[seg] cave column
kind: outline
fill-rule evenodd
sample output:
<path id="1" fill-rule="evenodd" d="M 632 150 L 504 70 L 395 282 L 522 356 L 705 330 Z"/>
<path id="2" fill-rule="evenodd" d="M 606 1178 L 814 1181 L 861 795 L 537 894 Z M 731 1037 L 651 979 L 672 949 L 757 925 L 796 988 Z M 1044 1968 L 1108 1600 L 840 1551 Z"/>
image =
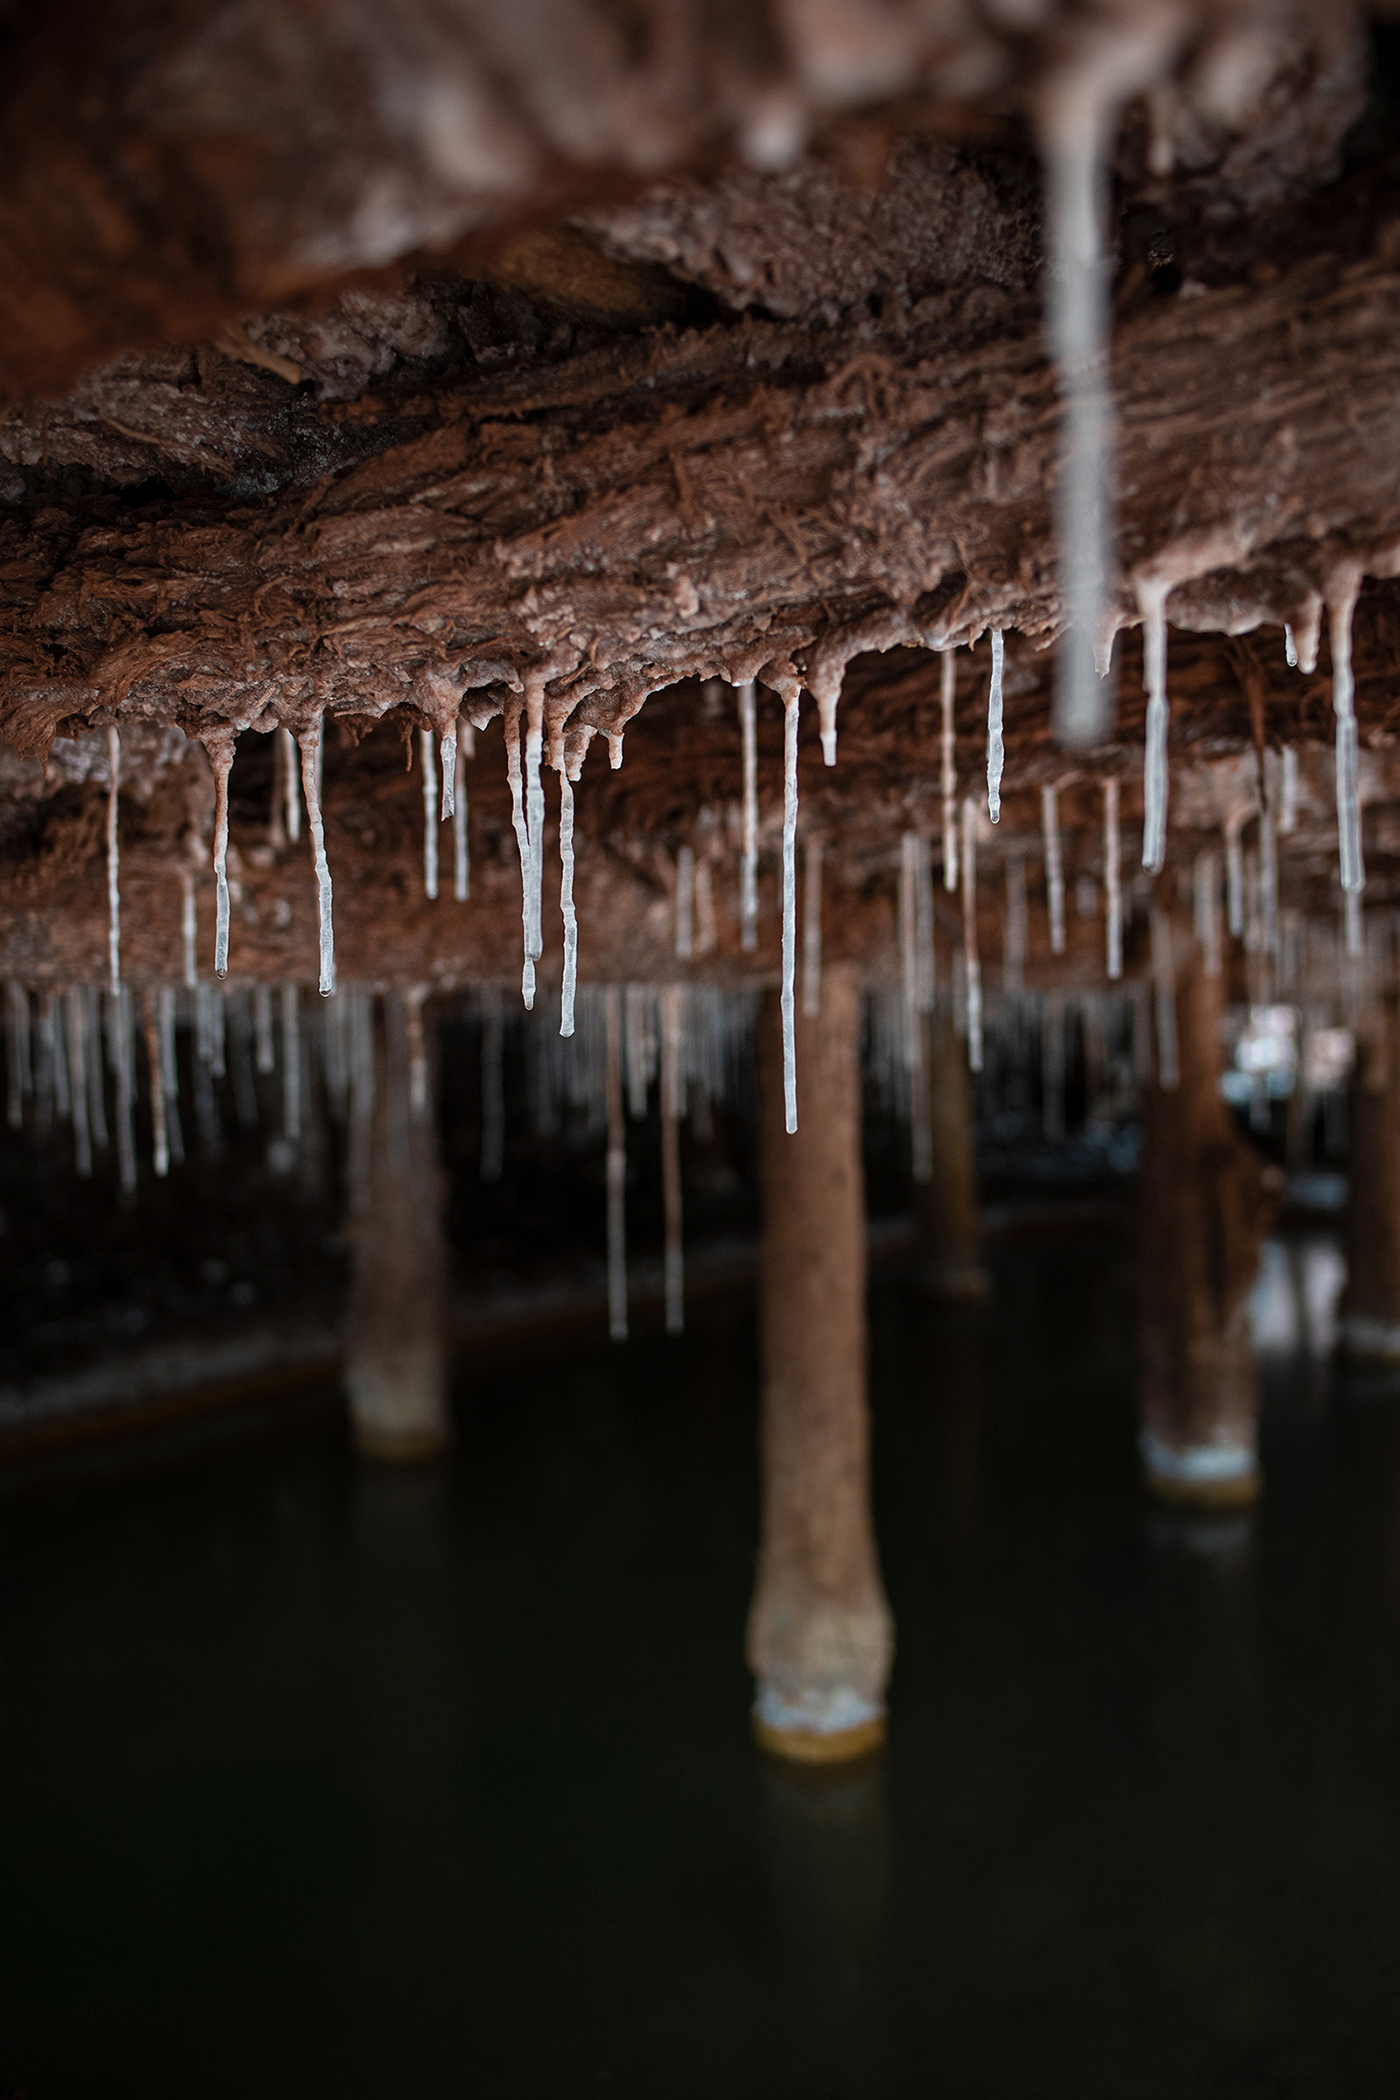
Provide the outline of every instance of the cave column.
<path id="1" fill-rule="evenodd" d="M 1346 1355 L 1361 1361 L 1400 1363 L 1400 1010 L 1393 995 L 1382 1000 L 1358 1032 L 1350 1102 L 1350 1193 L 1346 1234 L 1347 1279 L 1338 1336 Z"/>
<path id="2" fill-rule="evenodd" d="M 958 1037 L 950 1002 L 939 1001 L 924 1021 L 926 1054 L 913 1081 L 927 1090 L 926 1116 L 930 1140 L 931 1175 L 914 1183 L 914 1207 L 921 1280 L 930 1291 L 942 1298 L 982 1298 L 990 1285 L 982 1258 L 975 1134 L 975 1102 L 965 1043 Z"/>
<path id="3" fill-rule="evenodd" d="M 362 1065 L 373 1058 L 373 1085 L 365 1088 L 357 1075 L 362 1128 L 350 1221 L 352 1271 L 345 1374 L 355 1443 L 366 1455 L 389 1460 L 415 1460 L 440 1450 L 449 1441 L 446 1253 L 443 1223 L 443 1182 L 420 995 L 387 994 L 378 1026 L 371 1006 L 363 1016 Z"/>
<path id="4" fill-rule="evenodd" d="M 1158 1063 L 1143 1087 L 1144 1144 L 1139 1185 L 1139 1321 L 1141 1448 L 1148 1487 L 1163 1501 L 1205 1507 L 1243 1506 L 1258 1495 L 1258 1383 L 1249 1330 L 1248 1305 L 1268 1210 L 1262 1161 L 1235 1128 L 1219 1089 L 1222 1060 L 1223 977 L 1207 974 L 1190 935 L 1177 927 L 1173 946 L 1179 969 L 1174 1000 L 1177 1084 L 1161 1084 L 1164 1066 L 1170 1081 L 1170 1048 L 1161 1038 L 1172 1017 L 1158 994 Z"/>
<path id="5" fill-rule="evenodd" d="M 761 1263 L 762 1527 L 756 1589 L 748 1627 L 748 1658 L 757 1680 L 754 1729 L 764 1748 L 807 1762 L 833 1762 L 861 1754 L 881 1742 L 893 1632 L 878 1565 L 870 1507 L 866 1305 L 866 1233 L 861 1152 L 860 989 L 855 968 L 840 964 L 824 971 L 821 1017 L 796 1021 L 799 1129 L 793 1137 L 785 1133 L 780 1022 L 776 997 L 766 1000 L 759 1027 L 764 1222 Z"/>

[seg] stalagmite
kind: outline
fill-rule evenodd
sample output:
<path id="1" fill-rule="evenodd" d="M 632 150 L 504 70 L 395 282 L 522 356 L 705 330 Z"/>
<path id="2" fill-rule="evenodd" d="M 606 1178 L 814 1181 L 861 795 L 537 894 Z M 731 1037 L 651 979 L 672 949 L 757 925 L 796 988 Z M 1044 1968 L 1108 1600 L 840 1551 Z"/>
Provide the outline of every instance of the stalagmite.
<path id="1" fill-rule="evenodd" d="M 1195 857 L 1193 880 L 1194 923 L 1205 972 L 1211 976 L 1219 976 L 1222 966 L 1219 913 L 1219 874 L 1217 857 L 1213 852 L 1203 851 Z"/>
<path id="2" fill-rule="evenodd" d="M 481 1067 L 482 1089 L 482 1132 L 480 1177 L 483 1182 L 494 1183 L 502 1179 L 504 1152 L 504 1020 L 500 990 L 495 986 L 487 986 L 481 994 L 482 1024 Z"/>
<path id="3" fill-rule="evenodd" d="M 1341 887 L 1345 893 L 1358 893 L 1365 887 L 1358 777 L 1358 733 L 1354 707 L 1354 683 L 1352 667 L 1352 626 L 1359 581 L 1349 578 L 1329 603 L 1330 635 L 1333 664 L 1333 701 L 1336 720 L 1335 767 L 1340 876 Z"/>
<path id="4" fill-rule="evenodd" d="M 1179 1084 L 1179 1055 L 1176 1013 L 1175 968 L 1171 919 L 1165 910 L 1153 908 L 1150 918 L 1151 957 L 1157 1041 L 1157 1084 L 1163 1092 L 1175 1091 Z"/>
<path id="5" fill-rule="evenodd" d="M 756 1682 L 754 1731 L 765 1750 L 804 1762 L 833 1762 L 861 1755 L 882 1741 L 893 1631 L 878 1566 L 870 1512 L 865 1303 L 866 1246 L 861 1157 L 860 994 L 856 971 L 850 964 L 828 965 L 822 1019 L 799 1022 L 807 1113 L 795 1139 L 785 1133 L 781 1018 L 771 994 L 761 1017 L 759 1036 L 764 1214 L 761 1266 L 763 1392 L 761 1442 L 763 1512 L 756 1586 L 746 1649 Z"/>
<path id="6" fill-rule="evenodd" d="M 1356 1034 L 1356 1052 L 1349 1097 L 1349 1194 L 1346 1227 L 1346 1283 L 1338 1330 L 1340 1345 L 1349 1357 L 1360 1361 L 1400 1364 L 1400 1007 L 1392 990 L 1378 999 Z"/>
<path id="7" fill-rule="evenodd" d="M 292 731 L 284 726 L 279 729 L 278 736 L 281 748 L 285 802 L 285 829 L 288 840 L 294 844 L 299 841 L 301 830 L 301 799 L 299 791 L 300 760 L 295 737 Z"/>
<path id="8" fill-rule="evenodd" d="M 423 874 L 425 895 L 431 901 L 436 901 L 438 892 L 438 778 L 432 730 L 419 730 L 423 812 Z"/>
<path id="9" fill-rule="evenodd" d="M 323 997 L 334 993 L 335 979 L 332 883 L 325 847 L 324 828 L 317 774 L 320 733 L 319 723 L 315 731 L 302 731 L 299 738 L 303 787 L 313 848 L 313 857 L 318 896 L 319 936 L 319 991 Z"/>
<path id="10" fill-rule="evenodd" d="M 121 959 L 118 806 L 121 760 L 120 738 L 117 727 L 110 726 L 107 733 L 109 782 L 107 813 L 106 848 L 109 926 L 108 939 L 109 984 L 112 991 L 118 990 L 121 982 Z"/>
<path id="11" fill-rule="evenodd" d="M 1165 1500 L 1222 1507 L 1251 1501 L 1257 1491 L 1257 1377 L 1250 1344 L 1248 1306 L 1267 1209 L 1261 1162 L 1248 1141 L 1237 1135 L 1219 1091 L 1223 977 L 1209 977 L 1195 951 L 1179 944 L 1176 1006 L 1179 1070 L 1177 1087 L 1143 1086 L 1144 1144 L 1140 1171 L 1139 1294 L 1143 1458 L 1149 1487 Z"/>
<path id="12" fill-rule="evenodd" d="M 957 888 L 958 873 L 955 716 L 956 650 L 949 648 L 940 652 L 942 837 L 944 885 L 946 891 L 951 892 Z"/>
<path id="13" fill-rule="evenodd" d="M 33 1082 L 30 1035 L 31 1031 L 29 993 L 23 985 L 11 981 L 6 988 L 7 1052 L 7 1119 L 9 1129 L 17 1131 L 23 1127 L 24 1103 L 33 1094 Z"/>
<path id="14" fill-rule="evenodd" d="M 156 988 L 147 986 L 144 996 L 144 1038 L 147 1060 L 152 1129 L 154 1172 L 162 1178 L 168 1173 L 169 1161 L 163 1067 L 159 1037 L 159 1018 L 158 995 Z"/>
<path id="15" fill-rule="evenodd" d="M 300 1142 L 302 1131 L 302 1059 L 298 988 L 295 983 L 286 983 L 281 988 L 283 1103 L 283 1135 L 289 1146 L 296 1147 Z"/>
<path id="16" fill-rule="evenodd" d="M 680 1098 L 682 1083 L 682 1039 L 684 987 L 675 984 L 664 987 L 661 994 L 661 1105 L 663 1198 L 665 1229 L 664 1278 L 666 1332 L 678 1336 L 684 1329 L 683 1225 L 679 1143 Z"/>
<path id="17" fill-rule="evenodd" d="M 1000 789 L 1004 766 L 1003 710 L 1004 639 L 1003 630 L 994 628 L 991 633 L 991 671 L 988 706 L 987 755 L 988 812 L 992 823 L 998 822 L 1000 815 Z"/>
<path id="18" fill-rule="evenodd" d="M 447 1401 L 447 1263 L 442 1218 L 444 1183 L 438 1157 L 437 1124 L 429 1095 L 420 1114 L 413 1111 L 408 1021 L 404 999 L 391 992 L 384 998 L 382 1035 L 375 1031 L 370 1013 L 361 1059 L 371 1061 L 374 1103 L 369 1111 L 365 1186 L 349 1220 L 352 1272 L 346 1352 L 346 1384 L 355 1443 L 368 1457 L 414 1461 L 438 1452 L 451 1437 Z"/>
<path id="19" fill-rule="evenodd" d="M 82 988 L 75 986 L 68 989 L 65 1000 L 65 1031 L 75 1152 L 75 1164 L 78 1177 L 86 1179 L 92 1175 L 92 1146 L 89 1116 L 89 1084 L 87 1068 L 87 1014 Z"/>
<path id="20" fill-rule="evenodd" d="M 182 902 L 183 980 L 187 989 L 194 989 L 198 983 L 196 898 L 193 871 L 184 868 L 181 872 Z"/>
<path id="21" fill-rule="evenodd" d="M 234 738 L 227 733 L 217 738 L 206 739 L 206 745 L 215 781 L 216 795 L 213 864 L 216 886 L 215 976 L 221 979 L 227 975 L 228 967 L 230 912 L 230 896 L 227 875 L 227 860 L 229 825 L 228 800 L 229 776 L 234 756 Z"/>
<path id="22" fill-rule="evenodd" d="M 755 951 L 757 943 L 757 884 L 758 830 L 755 691 L 751 680 L 738 687 L 738 702 L 741 731 L 743 792 L 742 813 L 741 897 L 740 901 L 741 945 L 745 952 Z"/>
<path id="23" fill-rule="evenodd" d="M 1119 783 L 1115 778 L 1103 782 L 1104 874 L 1106 910 L 1106 973 L 1111 982 L 1121 979 L 1123 963 L 1122 950 L 1121 848 L 1119 826 Z"/>
<path id="24" fill-rule="evenodd" d="M 976 805 L 972 797 L 965 797 L 963 808 L 962 875 L 964 952 L 967 1014 L 967 1054 L 969 1070 L 980 1073 L 983 1065 L 982 1005 L 976 903 Z"/>
<path id="25" fill-rule="evenodd" d="M 605 993 L 606 1097 L 607 1136 L 606 1173 L 607 1201 L 607 1273 L 610 1338 L 624 1341 L 628 1335 L 626 1231 L 625 1227 L 626 1139 L 622 1079 L 622 1012 L 619 986 L 607 985 Z"/>
<path id="26" fill-rule="evenodd" d="M 533 1009 L 535 989 L 535 963 L 531 947 L 531 847 L 525 813 L 522 760 L 523 710 L 518 706 L 507 714 L 505 727 L 508 781 L 511 797 L 513 826 L 520 860 L 522 885 L 522 931 L 523 947 L 522 998 L 527 1011 Z"/>
<path id="27" fill-rule="evenodd" d="M 467 901 L 470 893 L 470 876 L 467 790 L 465 776 L 465 760 L 472 755 L 474 742 L 472 724 L 460 717 L 458 731 L 454 740 L 455 762 L 455 782 L 453 798 L 454 847 L 454 896 L 457 901 Z"/>
<path id="28" fill-rule="evenodd" d="M 796 1054 L 795 1041 L 796 887 L 795 849 L 798 806 L 798 748 L 799 700 L 795 692 L 786 698 L 784 712 L 784 812 L 782 846 L 782 954 L 781 1008 L 783 1031 L 786 1129 L 793 1134 L 797 1128 Z"/>
<path id="29" fill-rule="evenodd" d="M 1158 874 L 1165 862 L 1169 781 L 1167 746 L 1169 723 L 1165 605 L 1167 585 L 1138 581 L 1137 596 L 1142 615 L 1144 679 L 1148 695 L 1144 768 L 1144 819 L 1142 866 L 1147 873 Z"/>
<path id="30" fill-rule="evenodd" d="M 822 920 L 821 916 L 823 840 L 819 833 L 809 833 L 805 842 L 803 904 L 803 970 L 802 1011 L 805 1018 L 816 1018 L 820 1012 L 822 955 Z"/>
<path id="31" fill-rule="evenodd" d="M 689 845 L 680 847 L 677 859 L 675 905 L 675 953 L 678 960 L 687 961 L 691 960 L 693 941 L 692 924 L 695 863 L 693 850 Z"/>
<path id="32" fill-rule="evenodd" d="M 1042 826 L 1051 952 L 1056 955 L 1065 953 L 1065 899 L 1057 787 L 1048 785 L 1041 788 Z"/>
<path id="33" fill-rule="evenodd" d="M 578 939 L 577 918 L 573 892 L 575 871 L 574 822 L 574 790 L 561 756 L 559 769 L 560 795 L 559 839 L 561 863 L 561 910 L 564 928 L 560 1035 L 569 1038 L 574 1034 Z"/>
<path id="34" fill-rule="evenodd" d="M 124 1195 L 130 1195 L 137 1187 L 137 1166 L 134 1123 L 135 1077 L 132 1040 L 133 1020 L 129 990 L 124 985 L 116 994 L 109 993 L 107 1000 L 107 1026 L 108 1056 L 116 1081 L 115 1114 L 120 1188 Z"/>

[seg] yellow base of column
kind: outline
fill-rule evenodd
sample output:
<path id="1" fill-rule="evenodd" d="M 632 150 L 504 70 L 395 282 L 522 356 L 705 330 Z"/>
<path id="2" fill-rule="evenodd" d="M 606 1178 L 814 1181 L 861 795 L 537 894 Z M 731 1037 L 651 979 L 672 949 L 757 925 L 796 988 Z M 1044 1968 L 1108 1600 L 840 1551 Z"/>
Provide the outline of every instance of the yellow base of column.
<path id="1" fill-rule="evenodd" d="M 1155 1500 L 1167 1506 L 1205 1511 L 1231 1511 L 1253 1506 L 1261 1493 L 1261 1476 L 1255 1471 L 1226 1479 L 1186 1481 L 1147 1473 L 1146 1486 Z"/>
<path id="2" fill-rule="evenodd" d="M 885 1742 L 886 1724 L 883 1716 L 877 1716 L 846 1729 L 827 1731 L 778 1729 L 755 1716 L 753 1722 L 755 1740 L 766 1753 L 794 1762 L 811 1765 L 825 1765 L 851 1761 L 869 1754 Z"/>

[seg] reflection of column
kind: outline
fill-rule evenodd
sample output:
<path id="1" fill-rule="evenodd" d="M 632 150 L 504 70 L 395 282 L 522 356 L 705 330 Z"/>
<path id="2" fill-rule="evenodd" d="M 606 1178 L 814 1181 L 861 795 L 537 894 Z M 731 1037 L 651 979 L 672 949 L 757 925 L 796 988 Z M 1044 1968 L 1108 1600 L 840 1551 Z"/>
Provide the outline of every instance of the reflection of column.
<path id="1" fill-rule="evenodd" d="M 926 1020 L 928 1053 L 923 1060 L 922 1083 L 927 1089 L 929 1126 L 931 1134 L 931 1178 L 914 1184 L 914 1207 L 920 1245 L 920 1268 L 926 1287 L 942 1298 L 984 1297 L 989 1281 L 981 1257 L 973 1086 L 963 1045 L 957 1036 L 950 1003 L 940 1000 Z"/>
<path id="2" fill-rule="evenodd" d="M 884 1938 L 889 1876 L 888 1822 L 882 1758 L 832 1770 L 763 1761 L 760 1834 L 763 1864 L 779 1935 L 782 1982 L 774 2040 L 784 2066 L 783 2090 L 849 2095 L 888 2090 L 888 2021 Z"/>
<path id="3" fill-rule="evenodd" d="M 765 1218 L 762 1250 L 763 1512 L 758 1578 L 748 1631 L 748 1658 L 758 1680 L 754 1727 L 763 1745 L 785 1755 L 819 1763 L 859 1755 L 881 1740 L 893 1632 L 878 1568 L 870 1509 L 865 1306 L 866 1259 L 861 1142 L 859 1050 L 860 1002 L 856 971 L 843 963 L 824 972 L 822 1017 L 796 1019 L 800 1125 L 796 1136 L 785 1133 L 781 1036 L 776 999 L 766 1001 L 759 1032 Z"/>
<path id="4" fill-rule="evenodd" d="M 1245 1504 L 1256 1496 L 1258 1388 L 1248 1329 L 1248 1301 L 1267 1213 L 1263 1166 L 1253 1148 L 1235 1130 L 1219 1093 L 1222 978 L 1208 976 L 1194 950 L 1179 975 L 1176 994 L 1177 1084 L 1170 1088 L 1150 1079 L 1143 1085 L 1144 1145 L 1140 1179 L 1139 1276 L 1142 1448 L 1149 1487 L 1164 1500 L 1215 1507 Z"/>
<path id="5" fill-rule="evenodd" d="M 1400 1018 L 1394 996 L 1383 999 L 1359 1034 L 1351 1094 L 1350 1195 L 1347 1228 L 1347 1284 L 1339 1330 L 1340 1345 L 1351 1358 L 1400 1363 Z"/>
<path id="6" fill-rule="evenodd" d="M 353 1259 L 346 1378 L 356 1443 L 370 1456 L 409 1460 L 436 1452 L 448 1441 L 446 1303 L 446 1263 L 436 1121 L 419 1009 L 395 993 L 384 1000 L 382 1035 L 374 1045 L 377 1074 L 369 1132 L 367 1186 L 349 1225 Z"/>

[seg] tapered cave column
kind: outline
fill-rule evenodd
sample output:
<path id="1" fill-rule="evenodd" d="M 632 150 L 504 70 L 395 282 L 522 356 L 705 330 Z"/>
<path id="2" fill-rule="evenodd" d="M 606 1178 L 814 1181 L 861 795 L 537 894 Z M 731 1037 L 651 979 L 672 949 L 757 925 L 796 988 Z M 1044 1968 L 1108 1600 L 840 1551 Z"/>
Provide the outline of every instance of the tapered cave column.
<path id="1" fill-rule="evenodd" d="M 376 1027 L 372 1009 L 364 1014 L 357 1106 L 362 1119 L 357 1186 L 351 1189 L 352 1276 L 345 1376 L 355 1441 L 362 1453 L 386 1460 L 413 1460 L 436 1453 L 449 1441 L 446 1255 L 442 1213 L 444 1192 L 420 997 L 389 994 L 383 1002 L 382 1026 Z M 372 1102 L 365 1099 L 363 1065 L 373 1058 Z"/>
<path id="2" fill-rule="evenodd" d="M 855 969 L 843 964 L 824 971 L 821 1017 L 796 1021 L 799 1130 L 791 1137 L 784 1130 L 781 1035 L 777 1000 L 766 1000 L 759 1027 L 764 1223 L 761 1268 L 763 1534 L 746 1647 L 757 1684 L 754 1718 L 758 1741 L 769 1750 L 806 1762 L 833 1762 L 863 1754 L 883 1740 L 893 1629 L 879 1571 L 870 1509 L 866 1305 L 866 1244 L 861 1150 L 860 995 Z"/>
<path id="3" fill-rule="evenodd" d="M 1141 1447 L 1148 1486 L 1161 1500 L 1202 1507 L 1238 1507 L 1255 1500 L 1259 1485 L 1257 1455 L 1258 1383 L 1249 1334 L 1248 1302 L 1271 1205 L 1265 1192 L 1266 1170 L 1254 1148 L 1236 1131 L 1219 1090 L 1223 977 L 1207 975 L 1190 937 L 1178 930 L 1173 948 L 1181 963 L 1175 997 L 1177 1085 L 1163 1087 L 1162 1009 L 1159 996 L 1159 1053 L 1156 1072 L 1143 1087 L 1144 1144 L 1139 1187 L 1139 1312 Z"/>
<path id="4" fill-rule="evenodd" d="M 1350 1195 L 1347 1226 L 1347 1281 L 1339 1329 L 1340 1344 L 1347 1355 L 1363 1362 L 1400 1363 L 1400 1011 L 1394 997 L 1387 997 L 1357 1032 L 1357 1052 L 1350 1097 Z"/>
<path id="5" fill-rule="evenodd" d="M 975 1101 L 965 1045 L 956 1032 L 950 1004 L 940 1001 L 925 1019 L 927 1053 L 916 1082 L 927 1086 L 931 1163 L 930 1178 L 914 1182 L 914 1204 L 921 1280 L 927 1289 L 941 1298 L 975 1299 L 986 1295 L 990 1281 L 982 1257 L 975 1133 Z"/>

